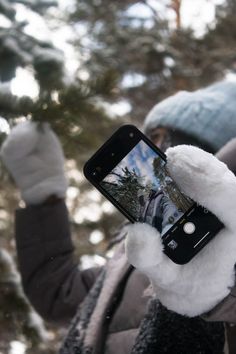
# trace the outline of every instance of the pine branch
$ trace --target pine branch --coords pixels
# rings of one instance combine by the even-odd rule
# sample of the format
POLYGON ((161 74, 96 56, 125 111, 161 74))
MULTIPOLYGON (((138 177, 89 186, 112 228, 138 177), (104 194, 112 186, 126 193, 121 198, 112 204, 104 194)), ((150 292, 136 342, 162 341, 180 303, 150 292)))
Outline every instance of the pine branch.
POLYGON ((161 17, 157 10, 147 1, 149 0, 141 0, 140 2, 142 3, 150 9, 153 14, 154 19, 156 23, 159 23, 159 21, 162 21, 161 17))

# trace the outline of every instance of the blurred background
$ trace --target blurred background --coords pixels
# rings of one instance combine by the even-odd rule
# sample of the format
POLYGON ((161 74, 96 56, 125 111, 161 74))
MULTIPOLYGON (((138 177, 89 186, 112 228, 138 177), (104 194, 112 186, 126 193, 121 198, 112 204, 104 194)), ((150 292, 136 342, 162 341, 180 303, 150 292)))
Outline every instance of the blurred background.
MULTIPOLYGON (((0 141, 1 143, 14 125, 27 119, 41 122, 48 121, 61 139, 67 159, 66 166, 70 184, 67 195, 67 204, 70 211, 72 233, 76 249, 75 255, 83 268, 93 265, 104 265, 107 254, 107 246, 117 227, 124 219, 82 176, 82 166, 86 160, 118 126, 126 122, 135 124, 140 128, 147 112, 157 102, 181 89, 193 90, 206 85, 226 76, 233 81, 236 69, 236 0, 92 0, 0 0, 0 141)), ((66 330, 44 322, 32 309, 24 296, 18 274, 14 238, 14 210, 22 203, 11 179, 4 168, 0 167, 0 354, 56 354, 66 330)))

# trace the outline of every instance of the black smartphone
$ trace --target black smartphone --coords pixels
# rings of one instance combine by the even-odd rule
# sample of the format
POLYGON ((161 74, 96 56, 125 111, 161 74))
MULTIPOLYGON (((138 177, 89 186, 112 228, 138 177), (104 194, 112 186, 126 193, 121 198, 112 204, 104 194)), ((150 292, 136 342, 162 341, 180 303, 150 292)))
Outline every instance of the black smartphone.
POLYGON ((158 230, 164 246, 164 251, 171 260, 178 264, 184 264, 190 261, 224 226, 216 216, 181 193, 178 187, 170 176, 166 167, 166 156, 140 131, 134 125, 124 125, 115 132, 108 141, 106 141, 84 166, 84 174, 87 179, 132 222, 146 222, 158 230))

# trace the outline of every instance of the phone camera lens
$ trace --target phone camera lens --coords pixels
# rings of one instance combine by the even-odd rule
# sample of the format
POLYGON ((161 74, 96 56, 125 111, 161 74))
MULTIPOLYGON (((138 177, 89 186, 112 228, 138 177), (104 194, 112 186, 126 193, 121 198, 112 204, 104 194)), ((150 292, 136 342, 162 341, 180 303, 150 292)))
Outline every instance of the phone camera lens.
POLYGON ((96 168, 96 172, 101 173, 102 169, 101 166, 97 166, 96 168))
POLYGON ((114 151, 113 153, 112 151, 111 156, 114 157, 115 155, 114 151))
POLYGON ((130 138, 133 138, 134 137, 134 133, 130 132, 132 133, 129 133, 130 138))

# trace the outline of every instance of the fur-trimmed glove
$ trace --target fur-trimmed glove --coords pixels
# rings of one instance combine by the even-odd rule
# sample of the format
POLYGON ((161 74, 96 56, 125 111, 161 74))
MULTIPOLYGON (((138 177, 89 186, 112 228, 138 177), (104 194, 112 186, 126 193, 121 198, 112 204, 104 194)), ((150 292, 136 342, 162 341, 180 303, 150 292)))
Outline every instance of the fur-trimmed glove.
POLYGON ((167 166, 171 175, 180 188, 182 192, 212 212, 224 223, 225 227, 188 263, 184 265, 178 265, 171 261, 164 253, 160 235, 157 230, 146 224, 135 223, 129 227, 126 242, 126 252, 129 262, 149 277, 156 295, 164 306, 180 314, 191 317, 199 315, 209 311, 229 294, 231 287, 234 286, 235 278, 234 266, 236 262, 236 178, 226 165, 211 154, 193 146, 181 145, 167 150, 167 166))
POLYGON ((14 127, 2 146, 1 151, 1 156, 4 163, 14 179, 21 192, 23 200, 28 204, 32 205, 40 203, 46 200, 49 196, 54 195, 60 198, 65 197, 67 186, 67 182, 64 171, 64 155, 59 141, 57 137, 50 127, 48 123, 45 123, 40 126, 36 123, 32 122, 25 122, 14 127))

